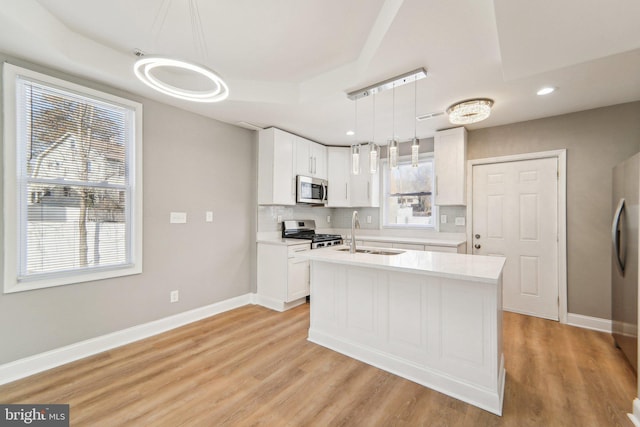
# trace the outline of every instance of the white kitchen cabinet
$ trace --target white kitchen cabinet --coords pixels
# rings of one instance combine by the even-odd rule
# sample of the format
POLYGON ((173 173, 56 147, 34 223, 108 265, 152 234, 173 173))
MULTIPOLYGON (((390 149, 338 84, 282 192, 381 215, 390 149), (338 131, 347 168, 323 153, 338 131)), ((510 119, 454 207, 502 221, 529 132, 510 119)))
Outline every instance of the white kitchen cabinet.
POLYGON ((306 302, 306 297, 309 293, 309 260, 294 257, 296 252, 310 250, 310 242, 290 245, 263 243, 257 243, 257 286, 258 302, 262 305, 278 311, 283 311, 306 302))
POLYGON ((275 128, 268 128, 259 132, 258 160, 258 205, 296 205, 295 184, 295 140, 296 136, 275 128))
POLYGON ((327 206, 332 207, 350 207, 350 182, 351 178, 350 169, 350 148, 346 147, 328 147, 328 183, 329 187, 328 192, 328 201, 327 206))
MULTIPOLYGON (((374 175, 369 172, 369 147, 363 144, 360 149, 360 173, 356 175, 351 174, 351 187, 350 202, 352 207, 379 207, 380 191, 380 167, 374 175)), ((331 186, 330 181, 328 186, 331 186)), ((329 192, 332 190, 329 187, 329 192)))
POLYGON ((466 205, 466 161, 467 139, 467 130, 463 127, 459 127, 442 131, 436 132, 434 139, 434 151, 436 183, 435 187, 435 205, 466 205))
POLYGON ((327 179, 327 147, 301 137, 296 136, 296 174, 323 179, 327 179))

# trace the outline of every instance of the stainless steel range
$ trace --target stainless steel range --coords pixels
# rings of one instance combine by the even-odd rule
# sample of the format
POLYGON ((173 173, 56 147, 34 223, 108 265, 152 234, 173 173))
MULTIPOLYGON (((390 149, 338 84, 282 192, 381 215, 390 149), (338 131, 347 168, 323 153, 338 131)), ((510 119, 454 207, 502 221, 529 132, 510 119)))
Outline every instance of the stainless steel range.
POLYGON ((311 241, 311 249, 315 249, 343 244, 342 236, 334 234, 320 234, 315 232, 315 220, 287 220, 283 221, 282 236, 284 238, 305 239, 311 241))

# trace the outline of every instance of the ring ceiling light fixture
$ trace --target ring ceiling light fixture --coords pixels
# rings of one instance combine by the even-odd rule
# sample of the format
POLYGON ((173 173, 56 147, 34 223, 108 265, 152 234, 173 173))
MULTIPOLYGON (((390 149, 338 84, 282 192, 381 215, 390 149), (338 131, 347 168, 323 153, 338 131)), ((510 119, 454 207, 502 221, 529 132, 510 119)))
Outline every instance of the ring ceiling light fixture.
POLYGON ((208 68, 204 66, 182 60, 160 56, 142 56, 134 65, 134 72, 137 78, 150 87, 162 93, 173 97, 190 101, 209 103, 222 101, 229 96, 229 90, 227 85, 220 76, 208 68), (153 74, 152 71, 164 67, 177 68, 196 73, 209 80, 213 85, 213 89, 209 90, 199 91, 178 87, 161 80, 158 76, 153 74))
MULTIPOLYGON (((137 78, 146 85, 159 92, 180 99, 197 102, 208 103, 223 101, 229 96, 228 86, 218 74, 207 67, 196 63, 166 56, 157 55, 145 56, 143 51, 135 48, 134 54, 140 58, 134 63, 134 72, 137 78), (184 71, 195 74, 207 80, 210 85, 204 90, 195 90, 185 87, 176 86, 161 78, 156 72, 163 68, 184 71)), ((188 0, 185 4, 183 0, 175 2, 181 7, 186 6, 190 19, 190 26, 196 50, 200 53, 206 62, 208 50, 197 0, 188 0)), ((157 38, 163 27, 173 3, 173 0, 163 0, 154 20, 154 28, 158 22, 160 26, 153 32, 157 38)))
POLYGON ((452 105, 446 110, 449 117, 449 121, 453 124, 466 124, 475 123, 486 119, 489 117, 494 101, 487 98, 481 98, 477 99, 472 99, 459 102, 452 105))

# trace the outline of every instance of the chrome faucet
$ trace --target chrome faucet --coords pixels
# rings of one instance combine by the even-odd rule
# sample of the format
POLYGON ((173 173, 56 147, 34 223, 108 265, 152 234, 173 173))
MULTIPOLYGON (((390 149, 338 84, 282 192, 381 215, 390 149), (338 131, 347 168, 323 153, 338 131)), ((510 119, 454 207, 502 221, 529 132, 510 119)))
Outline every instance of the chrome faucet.
POLYGON ((349 251, 351 254, 356 253, 355 233, 355 229, 360 227, 358 212, 357 210, 354 210, 352 216, 351 230, 350 251, 349 251))

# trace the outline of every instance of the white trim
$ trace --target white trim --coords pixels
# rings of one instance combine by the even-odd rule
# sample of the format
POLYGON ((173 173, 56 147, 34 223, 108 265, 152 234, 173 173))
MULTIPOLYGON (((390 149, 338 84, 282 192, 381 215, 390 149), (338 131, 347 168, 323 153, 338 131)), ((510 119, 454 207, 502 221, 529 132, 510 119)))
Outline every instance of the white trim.
POLYGON ((486 164, 510 162, 540 159, 545 158, 557 158, 558 171, 559 175, 558 180, 558 293, 559 300, 558 303, 559 319, 560 323, 568 323, 567 315, 568 311, 567 266, 567 256, 566 205, 567 201, 566 186, 566 149, 562 149, 540 152, 519 154, 506 156, 481 159, 467 160, 467 222, 467 252, 471 254, 472 248, 472 225, 473 202, 472 198, 473 192, 473 166, 486 164))
POLYGON ((633 402, 633 413, 628 413, 627 416, 636 427, 640 427, 640 400, 639 398, 635 398, 633 402))
POLYGON ((168 331, 221 313, 253 303, 253 294, 245 294, 240 296, 150 322, 97 337, 0 365, 0 385, 4 384, 83 358, 168 331))
POLYGON ((572 313, 568 313, 567 318, 567 325, 574 326, 597 331, 608 333, 610 334, 612 331, 612 322, 611 320, 593 317, 577 314, 572 313))
POLYGON ((306 297, 301 298, 290 302, 284 302, 281 300, 257 294, 252 294, 252 303, 258 305, 280 312, 283 312, 290 309, 303 304, 306 303, 306 297))

